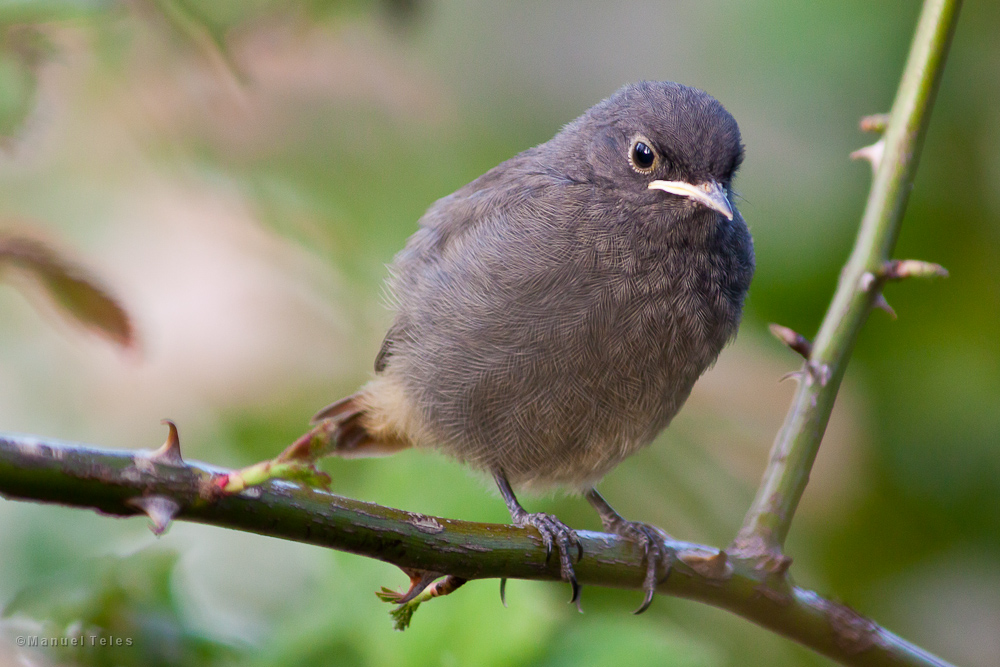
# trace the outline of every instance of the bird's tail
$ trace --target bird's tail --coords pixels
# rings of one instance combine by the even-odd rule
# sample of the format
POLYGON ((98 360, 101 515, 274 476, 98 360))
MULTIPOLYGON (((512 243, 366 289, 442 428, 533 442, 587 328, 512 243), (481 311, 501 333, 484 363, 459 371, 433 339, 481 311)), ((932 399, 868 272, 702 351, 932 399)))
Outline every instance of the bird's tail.
POLYGON ((410 443, 399 438, 389 436, 384 428, 378 428, 372 414, 370 399, 365 389, 332 403, 321 410, 312 418, 312 422, 322 425, 330 437, 328 454, 345 458, 364 458, 390 455, 402 449, 409 447, 410 443))

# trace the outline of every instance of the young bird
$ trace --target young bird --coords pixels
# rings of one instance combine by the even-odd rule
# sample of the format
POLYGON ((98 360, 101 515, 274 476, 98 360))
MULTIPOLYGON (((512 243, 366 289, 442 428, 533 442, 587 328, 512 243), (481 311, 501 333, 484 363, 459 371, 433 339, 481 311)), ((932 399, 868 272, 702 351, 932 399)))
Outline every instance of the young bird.
POLYGON ((672 82, 642 82, 626 86, 573 121, 549 141, 513 157, 430 207, 416 232, 395 259, 389 284, 397 313, 375 360, 375 377, 358 392, 323 409, 314 420, 332 420, 334 453, 346 457, 383 455, 408 447, 435 448, 493 476, 517 526, 535 526, 548 548, 559 551, 562 578, 572 584, 574 601, 579 594, 570 554, 582 550, 574 532, 551 514, 526 512, 511 488, 544 489, 556 486, 583 493, 599 513, 606 529, 640 542, 647 556, 644 610, 653 598, 659 565, 670 563, 657 528, 621 518, 593 487, 622 460, 650 443, 680 409, 697 379, 735 335, 754 268, 753 239, 731 200, 731 181, 744 156, 738 124, 716 99, 699 90, 672 82))

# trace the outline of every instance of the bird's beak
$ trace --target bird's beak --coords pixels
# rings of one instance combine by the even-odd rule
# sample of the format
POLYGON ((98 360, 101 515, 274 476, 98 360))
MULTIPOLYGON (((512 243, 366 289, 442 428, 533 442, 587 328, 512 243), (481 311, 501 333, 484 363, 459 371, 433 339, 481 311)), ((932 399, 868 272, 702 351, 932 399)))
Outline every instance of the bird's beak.
POLYGON ((733 210, 723 187, 717 182, 713 180, 697 185, 693 185, 683 181, 674 181, 654 180, 648 184, 648 189, 657 189, 680 196, 687 197, 703 205, 724 215, 727 219, 732 220, 734 216, 733 210))

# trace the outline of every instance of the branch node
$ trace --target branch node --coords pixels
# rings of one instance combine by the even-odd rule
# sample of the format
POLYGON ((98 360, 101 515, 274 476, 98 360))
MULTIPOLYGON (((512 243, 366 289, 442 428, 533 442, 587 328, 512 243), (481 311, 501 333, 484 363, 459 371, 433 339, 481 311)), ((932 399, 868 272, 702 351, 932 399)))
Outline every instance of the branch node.
POLYGON ((748 531, 745 526, 726 550, 732 558, 748 563, 753 570, 769 574, 784 575, 792 561, 791 557, 785 555, 780 544, 776 540, 774 535, 767 529, 748 531))
POLYGON ((815 361, 808 361, 806 364, 810 380, 818 383, 821 387, 825 387, 831 378, 832 373, 828 364, 824 363, 819 363, 815 361))
POLYGON ((445 575, 443 573, 430 571, 407 568, 400 568, 410 579, 410 586, 407 592, 393 601, 399 604, 404 604, 412 600, 421 593, 432 583, 437 579, 445 575))
POLYGON ((774 558, 767 562, 767 570, 770 574, 782 577, 786 575, 793 561, 793 558, 783 554, 779 554, 774 558))
POLYGON ((430 599, 450 594, 466 583, 467 579, 448 574, 443 580, 433 583, 434 579, 443 576, 439 573, 402 568, 411 578, 411 588, 405 595, 384 587, 375 594, 382 601, 399 605, 389 613, 394 620, 396 630, 402 631, 409 627, 413 614, 422 603, 430 599))
POLYGON ((794 602, 787 574, 793 559, 782 552, 781 548, 776 545, 768 545, 765 549, 754 554, 752 558, 753 568, 758 571, 764 573, 764 580, 752 589, 758 594, 782 606, 786 606, 794 602))
POLYGON ((172 499, 164 496, 155 495, 127 499, 126 504, 137 508, 147 515, 151 521, 150 528, 154 535, 160 536, 166 532, 173 520, 180 510, 180 505, 172 499))
POLYGON ((885 132, 890 116, 888 113, 879 113, 862 117, 859 123, 860 129, 864 132, 881 134, 885 132))
POLYGON ((791 557, 784 554, 778 546, 774 545, 769 545, 762 549, 758 548, 755 553, 748 554, 755 570, 779 577, 784 577, 789 569, 793 561, 791 557))
POLYGON ((799 354, 805 359, 809 359, 812 351, 812 343, 806 338, 800 334, 789 328, 778 324, 772 323, 769 327, 770 332, 780 341, 788 347, 799 354))
POLYGON ((284 452, 276 458, 263 461, 241 469, 215 475, 206 491, 213 497, 253 490, 268 481, 274 479, 279 479, 298 482, 309 486, 328 490, 331 480, 327 474, 317 469, 312 461, 287 457, 284 452))
POLYGON ((871 290, 873 286, 875 286, 878 280, 877 276, 873 272, 866 271, 861 276, 858 283, 859 289, 863 292, 867 292, 871 290))
POLYGON ((862 159, 868 161, 871 165, 873 173, 877 171, 881 163, 885 150, 885 143, 884 138, 870 145, 854 151, 850 154, 850 158, 855 160, 862 159))

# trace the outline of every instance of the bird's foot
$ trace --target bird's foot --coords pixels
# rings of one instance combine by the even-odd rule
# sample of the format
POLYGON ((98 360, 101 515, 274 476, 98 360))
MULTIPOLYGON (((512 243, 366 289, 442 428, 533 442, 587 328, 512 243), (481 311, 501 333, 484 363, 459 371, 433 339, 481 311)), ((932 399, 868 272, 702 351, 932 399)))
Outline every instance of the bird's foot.
POLYGON ((546 549, 546 560, 550 557, 554 548, 557 552, 559 557, 561 578, 572 586, 572 596, 571 601, 582 611, 580 604, 580 586, 577 581, 573 565, 572 553, 576 552, 576 561, 582 560, 583 554, 583 547, 575 532, 551 514, 543 513, 525 513, 513 517, 515 525, 519 527, 526 527, 531 526, 537 529, 541 536, 546 549))
POLYGON ((662 530, 652 525, 641 522, 628 521, 623 519, 605 527, 621 537, 635 541, 643 548, 647 568, 643 588, 645 595, 643 602, 633 613, 640 614, 648 609, 653 599, 657 585, 668 576, 676 557, 674 550, 665 546, 664 541, 670 537, 662 530), (665 573, 661 579, 658 572, 665 569, 665 573))

